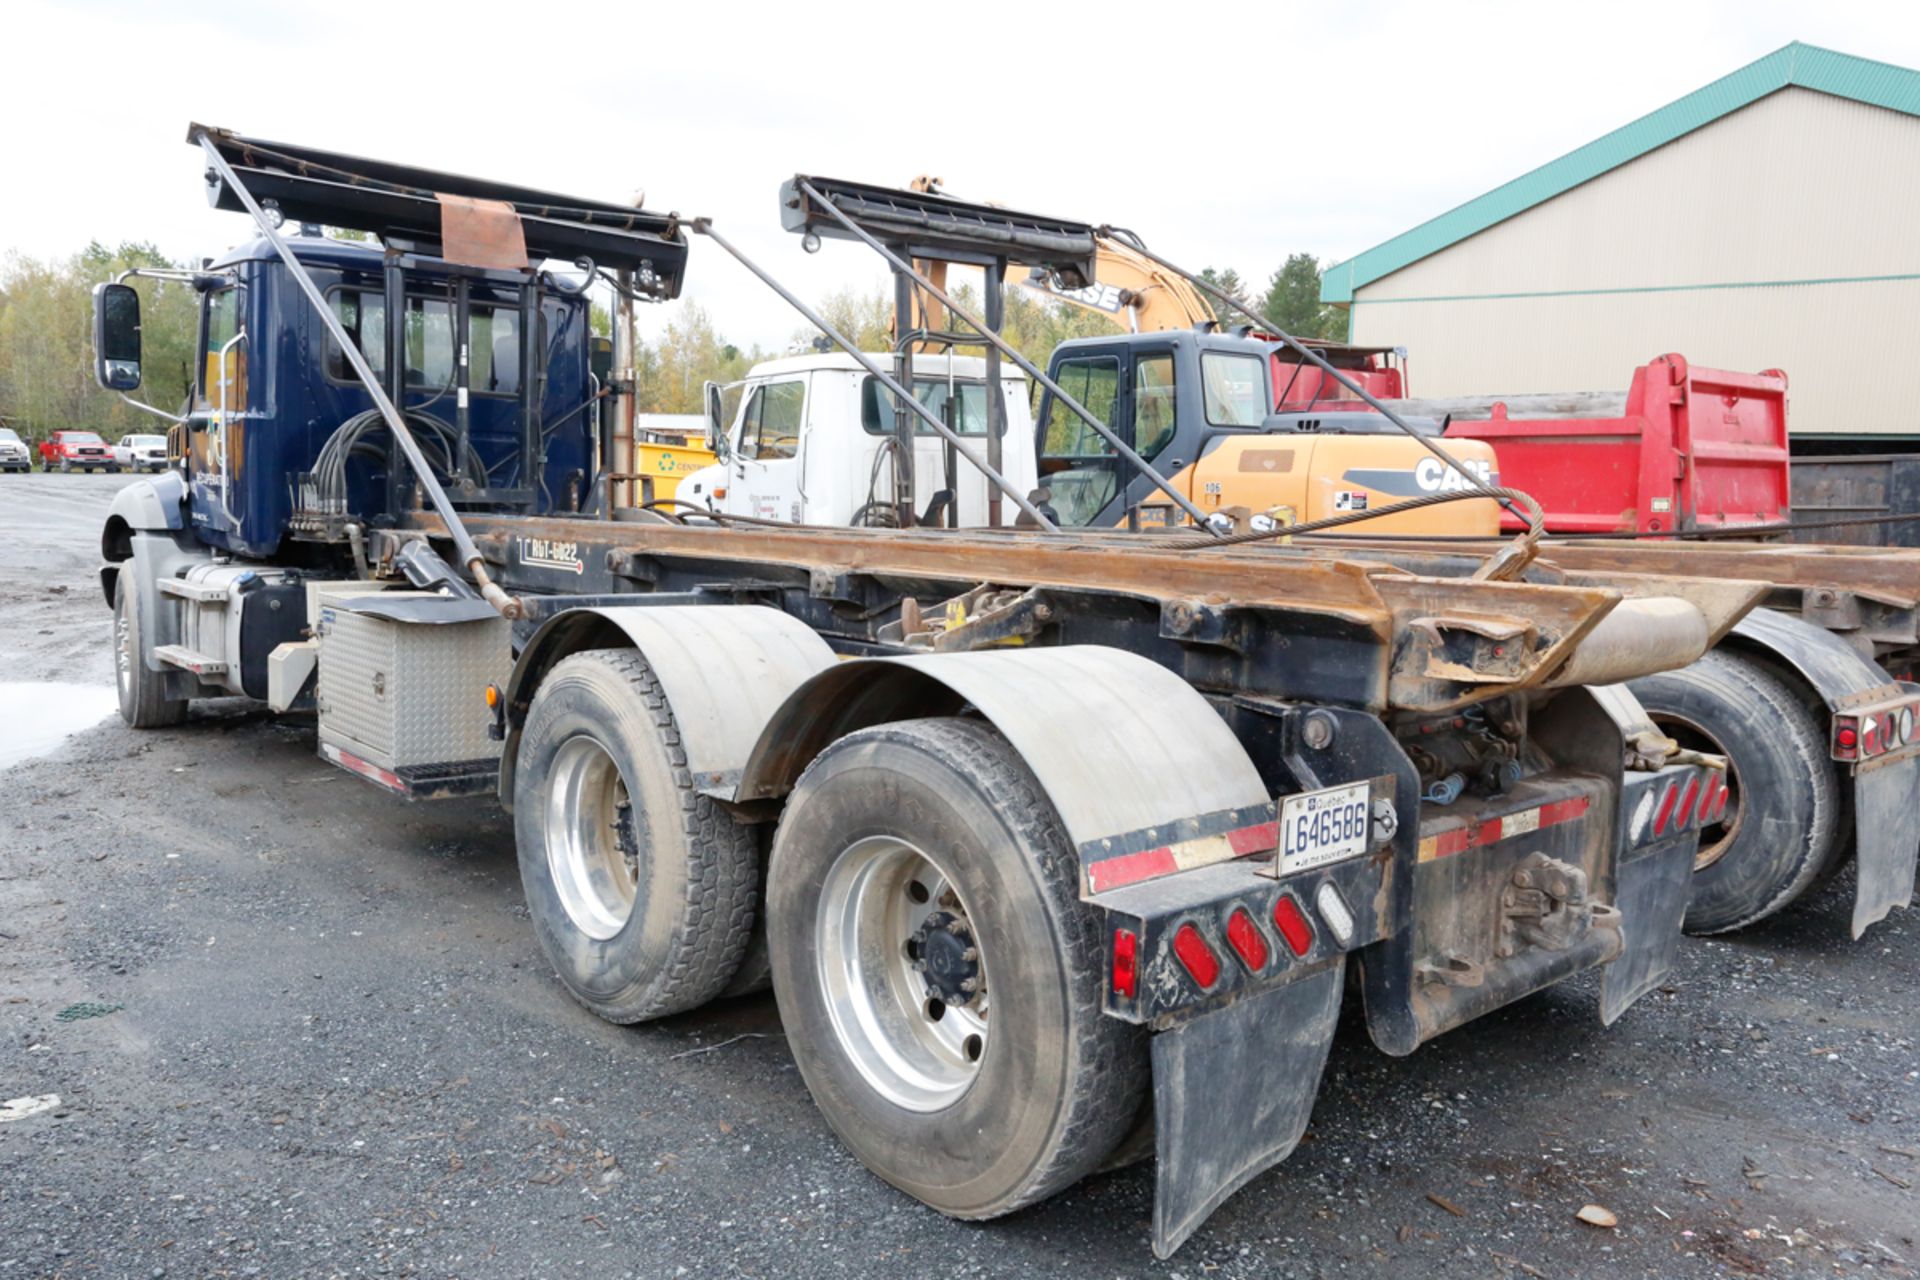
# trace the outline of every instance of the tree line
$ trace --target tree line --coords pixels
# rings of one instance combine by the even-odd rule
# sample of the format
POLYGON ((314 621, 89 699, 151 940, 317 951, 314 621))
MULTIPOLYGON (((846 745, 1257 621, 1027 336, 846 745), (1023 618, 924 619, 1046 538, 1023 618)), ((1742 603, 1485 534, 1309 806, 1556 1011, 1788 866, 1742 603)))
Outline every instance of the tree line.
MULTIPOLYGON (((0 264, 0 423, 33 442, 58 429, 91 429, 113 440, 130 430, 155 430, 158 421, 96 385, 92 376, 90 295, 94 285, 132 267, 179 267, 149 242, 126 242, 111 248, 96 241, 66 259, 40 259, 14 254, 0 264)), ((784 353, 730 342, 696 300, 682 301, 663 330, 636 350, 641 412, 694 414, 701 412, 703 383, 737 381, 756 363, 777 355, 814 349, 823 339, 809 327, 795 330, 784 353)), ((144 400, 171 411, 183 407, 191 392, 198 334, 197 297, 188 283, 133 278, 142 298, 144 400)), ((1250 303, 1269 322, 1298 337, 1344 337, 1344 315, 1319 303, 1319 264, 1310 254, 1293 254, 1273 272, 1259 297, 1234 269, 1207 269, 1202 278, 1229 295, 1250 303)), ((1025 356, 1043 368, 1055 346, 1068 339, 1113 333, 1117 327, 1107 317, 1012 286, 1007 289, 1002 335, 1025 356)), ((891 349, 891 292, 842 290, 820 301, 817 310, 867 352, 891 349)), ((952 289, 958 302, 977 313, 978 290, 963 282, 952 289)), ((1229 327, 1245 318, 1229 313, 1219 318, 1229 327)), ((605 314, 596 308, 596 328, 604 332, 605 314)))

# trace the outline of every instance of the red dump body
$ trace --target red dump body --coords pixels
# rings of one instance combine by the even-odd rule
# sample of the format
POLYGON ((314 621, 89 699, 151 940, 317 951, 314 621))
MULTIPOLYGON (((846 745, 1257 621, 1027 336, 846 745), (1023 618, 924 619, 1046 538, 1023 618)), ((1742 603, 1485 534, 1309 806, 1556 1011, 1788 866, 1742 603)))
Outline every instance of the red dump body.
MULTIPOLYGON (((1446 436, 1487 441, 1497 453, 1500 483, 1528 492, 1543 505, 1548 529, 1555 532, 1667 531, 1786 520, 1791 516, 1785 373, 1774 369, 1755 375, 1692 367, 1681 355, 1668 354, 1636 370, 1623 404, 1607 396, 1529 396, 1489 402, 1483 416, 1469 402, 1430 402, 1428 413, 1444 407, 1453 414, 1446 436)), ((1522 527, 1516 516, 1502 517, 1510 529, 1522 527)))
MULTIPOLYGON (((1367 414, 1367 403, 1318 368, 1294 360, 1291 353, 1283 348, 1273 354, 1274 413, 1310 413, 1315 409, 1355 409, 1367 414)), ((1407 392, 1399 370, 1370 361, 1334 365, 1376 399, 1399 399, 1407 392)))

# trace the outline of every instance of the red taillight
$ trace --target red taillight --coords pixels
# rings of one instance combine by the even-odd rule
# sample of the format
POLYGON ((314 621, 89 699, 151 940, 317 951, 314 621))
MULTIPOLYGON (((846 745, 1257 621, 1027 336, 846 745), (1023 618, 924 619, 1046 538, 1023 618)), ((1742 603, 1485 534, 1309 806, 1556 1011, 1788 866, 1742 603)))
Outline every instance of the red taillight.
POLYGON ((1665 788, 1655 815, 1653 826, 1655 835, 1664 835, 1666 831, 1681 790, 1679 784, 1669 783, 1665 788))
POLYGON ((1218 958, 1193 923, 1184 923, 1175 931, 1172 944, 1175 955, 1196 983, 1203 988, 1210 988, 1219 977, 1220 969, 1218 958))
POLYGON ((1274 922, 1282 937, 1296 956, 1305 956, 1314 942, 1312 928, 1299 905, 1290 894, 1282 894, 1275 904, 1273 911, 1274 922))
POLYGON ((1114 992, 1123 998, 1132 999, 1138 994, 1138 940, 1136 934, 1126 929, 1116 929, 1113 938, 1112 983, 1114 992))
POLYGON ((1859 735, 1855 722, 1850 719, 1838 719, 1835 723, 1834 737, 1835 754, 1843 758, 1850 758, 1856 754, 1859 746, 1859 735))
POLYGON ((1723 778, 1715 800, 1712 817, 1715 822, 1723 818, 1726 812, 1730 795, 1730 787, 1723 778))
POLYGON ((1236 908, 1228 920, 1226 933, 1229 944, 1250 972, 1259 973, 1266 965, 1270 955, 1268 945, 1250 915, 1243 908, 1236 908))
POLYGON ((1879 722, 1868 716, 1860 725, 1860 748, 1862 756, 1871 756, 1879 753, 1881 749, 1879 722))
POLYGON ((1700 785, 1700 778, 1696 775, 1688 779, 1683 796, 1678 805, 1675 817, 1675 826, 1683 828, 1689 824, 1694 804, 1699 793, 1700 785))
POLYGON ((1705 775, 1698 802, 1697 815, 1698 821, 1703 825, 1712 819, 1714 807, 1724 792, 1724 782, 1718 773, 1709 773, 1705 775))

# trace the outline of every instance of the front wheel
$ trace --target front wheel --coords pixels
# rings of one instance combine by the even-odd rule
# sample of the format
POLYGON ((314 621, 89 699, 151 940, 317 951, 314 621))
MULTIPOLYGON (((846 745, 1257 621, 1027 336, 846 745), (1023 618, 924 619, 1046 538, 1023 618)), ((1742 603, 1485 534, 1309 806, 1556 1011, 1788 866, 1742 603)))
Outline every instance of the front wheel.
POLYGON ((1147 1084, 1144 1034, 1102 1013, 1102 941, 1096 915, 1079 901, 1077 854, 1034 776, 1003 738, 977 721, 936 718, 881 726, 842 738, 817 758, 795 786, 778 827, 769 868, 768 931, 775 991, 791 1049, 814 1100, 843 1142, 877 1175, 946 1215, 975 1219, 996 1217, 1053 1194, 1100 1166, 1135 1121, 1147 1084))
POLYGON ((1756 923, 1800 898, 1834 867, 1840 852, 1840 790, 1819 718, 1790 685, 1760 665, 1735 654, 1713 650, 1688 667, 1634 680, 1629 687, 1658 727, 1685 747, 1727 756, 1729 799, 1725 812, 1702 829, 1685 929, 1694 934, 1723 932, 1756 923))
POLYGON ((152 645, 152 633, 139 606, 137 590, 129 582, 135 571, 135 562, 127 561, 115 579, 114 606, 114 630, 116 681, 120 713, 128 726, 139 729, 174 726, 184 722, 188 715, 188 700, 166 697, 163 676, 147 668, 146 656, 152 645))

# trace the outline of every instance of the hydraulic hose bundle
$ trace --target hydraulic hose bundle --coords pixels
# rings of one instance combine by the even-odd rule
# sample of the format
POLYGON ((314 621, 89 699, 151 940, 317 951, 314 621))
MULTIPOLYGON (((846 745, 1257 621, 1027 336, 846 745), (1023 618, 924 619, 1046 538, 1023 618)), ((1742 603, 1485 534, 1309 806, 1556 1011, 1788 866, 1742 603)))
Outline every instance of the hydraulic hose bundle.
MULTIPOLYGON (((378 441, 374 438, 389 433, 384 415, 376 408, 351 417, 332 433, 318 454, 312 472, 315 495, 326 509, 343 510, 347 499, 346 465, 351 458, 360 457, 388 466, 392 465, 391 440, 378 441)), ((486 487, 488 477, 478 456, 453 426, 441 418, 417 409, 405 410, 405 419, 435 479, 459 486, 486 487)))

